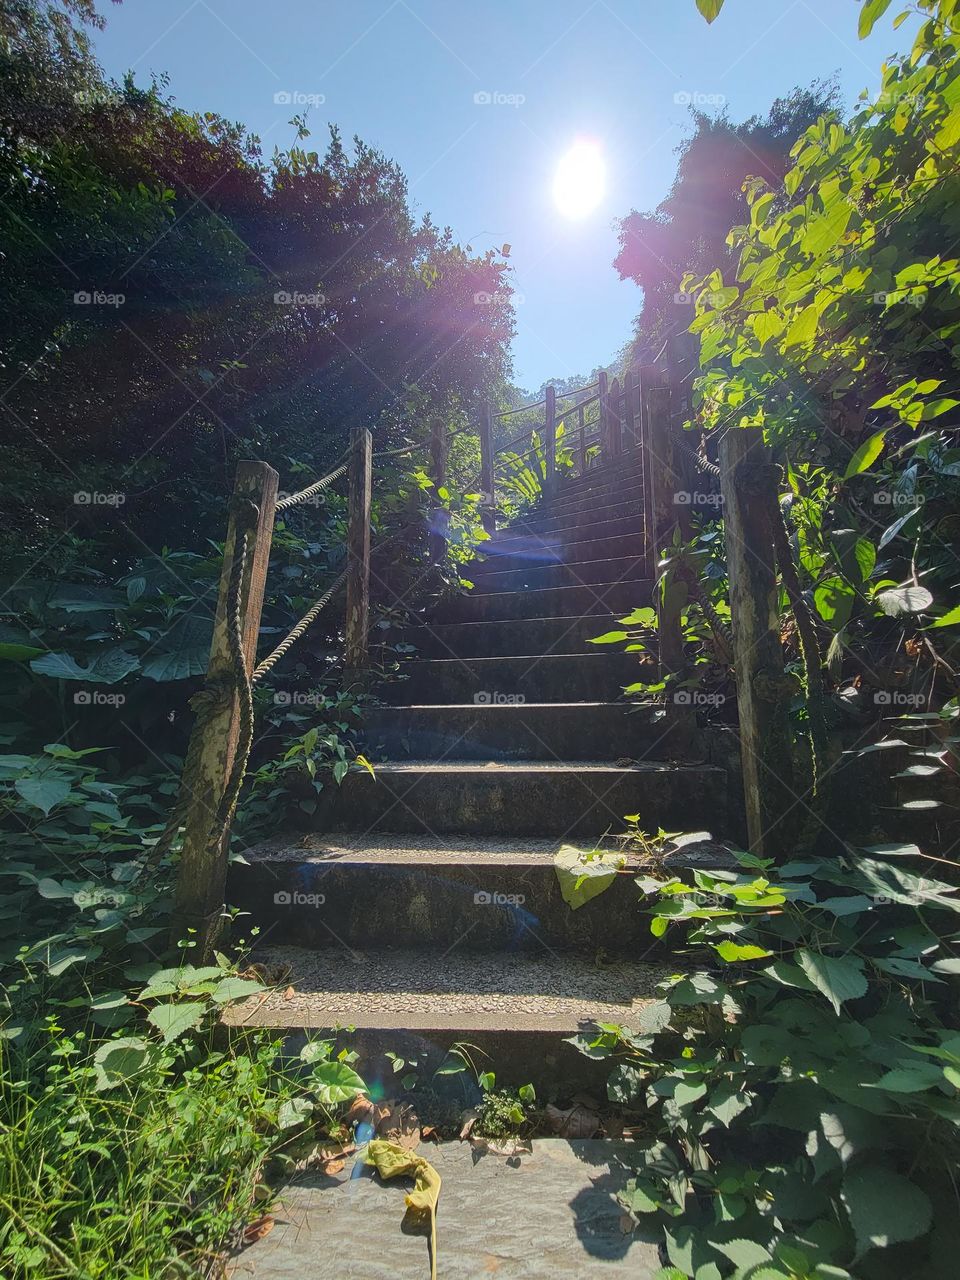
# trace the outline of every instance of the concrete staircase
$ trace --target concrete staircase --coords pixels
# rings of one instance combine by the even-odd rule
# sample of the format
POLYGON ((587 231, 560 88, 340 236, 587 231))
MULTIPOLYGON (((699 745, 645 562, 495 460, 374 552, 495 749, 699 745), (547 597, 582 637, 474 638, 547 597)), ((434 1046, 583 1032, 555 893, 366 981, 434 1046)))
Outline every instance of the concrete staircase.
POLYGON ((365 750, 377 777, 353 770, 316 814, 317 834, 276 839, 247 854, 247 864, 234 867, 229 896, 262 927, 259 960, 280 986, 274 995, 236 1010, 232 1019, 290 1031, 353 1025, 364 1053, 390 1049, 441 1055, 452 1042, 465 1041, 488 1052, 504 1079, 571 1078, 586 1061, 563 1038, 598 1022, 631 1021, 670 965, 649 933, 633 876, 623 874, 605 894, 574 912, 563 902, 552 858, 565 841, 589 848, 624 829, 624 815, 639 814, 643 830, 708 830, 723 835, 727 789, 724 770, 685 759, 679 723, 663 712, 631 712, 621 690, 638 676, 637 657, 588 644, 619 615, 651 600, 644 550, 641 458, 630 454, 567 485, 550 504, 495 535, 469 573, 476 587, 404 634, 417 651, 400 679, 381 690, 384 704, 367 717, 365 750))

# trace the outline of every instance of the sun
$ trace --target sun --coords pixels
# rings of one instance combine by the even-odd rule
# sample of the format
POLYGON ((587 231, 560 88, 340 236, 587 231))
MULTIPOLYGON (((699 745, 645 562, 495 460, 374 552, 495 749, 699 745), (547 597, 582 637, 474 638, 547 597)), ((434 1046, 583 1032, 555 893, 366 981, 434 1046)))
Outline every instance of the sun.
POLYGON ((571 219, 583 218, 595 209, 604 197, 606 186, 606 165, 601 149, 597 143, 588 139, 581 139, 576 141, 559 160, 553 182, 553 197, 557 208, 562 215, 571 219))

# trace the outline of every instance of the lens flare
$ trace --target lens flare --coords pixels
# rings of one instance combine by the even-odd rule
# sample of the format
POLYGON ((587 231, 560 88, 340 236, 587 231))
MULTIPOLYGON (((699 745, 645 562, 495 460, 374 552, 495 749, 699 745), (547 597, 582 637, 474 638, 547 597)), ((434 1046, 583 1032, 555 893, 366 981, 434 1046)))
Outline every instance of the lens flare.
POLYGON ((558 163, 553 184, 553 194, 556 207, 562 215, 571 219, 583 218, 595 209, 604 197, 606 186, 606 164, 599 145, 588 139, 580 139, 561 157, 558 163))

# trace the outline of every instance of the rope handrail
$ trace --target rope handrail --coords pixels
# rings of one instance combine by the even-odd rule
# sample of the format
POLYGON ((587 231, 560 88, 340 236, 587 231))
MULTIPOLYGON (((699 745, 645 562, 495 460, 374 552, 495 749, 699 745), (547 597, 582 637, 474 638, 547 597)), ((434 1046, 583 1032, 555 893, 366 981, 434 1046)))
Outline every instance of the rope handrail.
POLYGON ((309 628, 346 580, 345 570, 312 606, 275 649, 256 666, 250 678, 250 684, 255 685, 270 672, 276 664, 309 628))
POLYGON ((281 512, 301 503, 316 495, 329 485, 346 473, 348 469, 348 463, 344 462, 324 477, 307 487, 276 502, 275 507, 275 512, 281 512))
MULTIPOLYGON (((501 419, 517 415, 542 406, 546 404, 545 398, 538 401, 510 410, 495 414, 495 418, 501 419)), ((558 399, 566 399, 599 385, 596 380, 581 387, 559 394, 558 399)))

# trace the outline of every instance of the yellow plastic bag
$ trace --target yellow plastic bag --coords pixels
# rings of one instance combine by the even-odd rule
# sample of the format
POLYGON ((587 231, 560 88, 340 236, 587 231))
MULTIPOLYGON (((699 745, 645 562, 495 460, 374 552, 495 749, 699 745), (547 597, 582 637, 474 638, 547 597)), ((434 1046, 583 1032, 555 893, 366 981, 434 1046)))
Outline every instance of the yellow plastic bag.
POLYGON ((406 1194, 405 1201, 407 1208, 404 1220, 410 1225, 419 1225, 428 1219, 430 1228, 431 1280, 436 1280, 437 1269, 436 1217, 441 1184, 440 1176, 434 1167, 424 1158, 398 1145, 382 1139, 376 1139, 369 1142, 364 1158, 366 1163, 374 1166, 383 1179, 404 1175, 415 1178, 414 1190, 406 1194))

